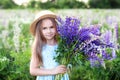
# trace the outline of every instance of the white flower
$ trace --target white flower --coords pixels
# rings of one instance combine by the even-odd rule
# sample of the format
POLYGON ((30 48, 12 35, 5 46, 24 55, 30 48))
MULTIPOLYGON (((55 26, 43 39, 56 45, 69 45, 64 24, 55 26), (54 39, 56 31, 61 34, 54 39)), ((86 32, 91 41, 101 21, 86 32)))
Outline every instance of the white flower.
POLYGON ((18 53, 19 52, 19 48, 20 44, 19 39, 21 31, 19 24, 19 22, 15 22, 15 24, 13 26, 13 31, 14 35, 13 38, 15 49, 18 53))
POLYGON ((9 60, 9 59, 5 57, 1 57, 3 58, 0 58, 0 62, 10 61, 9 60))

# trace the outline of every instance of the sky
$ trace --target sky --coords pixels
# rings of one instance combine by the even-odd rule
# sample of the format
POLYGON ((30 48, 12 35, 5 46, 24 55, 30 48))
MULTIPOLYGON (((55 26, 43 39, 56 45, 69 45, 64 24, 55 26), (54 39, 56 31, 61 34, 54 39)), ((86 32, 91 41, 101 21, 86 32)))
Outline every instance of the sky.
MULTIPOLYGON (((20 5, 24 3, 27 3, 31 0, 13 0, 16 4, 20 5)), ((77 0, 80 1, 84 1, 86 3, 89 1, 87 0, 77 0)), ((42 0, 42 2, 46 2, 48 0, 42 0)))

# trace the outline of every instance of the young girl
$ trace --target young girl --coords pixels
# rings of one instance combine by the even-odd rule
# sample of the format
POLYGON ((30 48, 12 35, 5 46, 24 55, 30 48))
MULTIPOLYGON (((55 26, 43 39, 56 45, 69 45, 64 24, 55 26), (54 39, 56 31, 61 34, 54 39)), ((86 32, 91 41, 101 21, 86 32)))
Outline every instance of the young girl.
POLYGON ((58 35, 57 32, 57 24, 55 20, 56 19, 56 15, 53 12, 46 10, 39 12, 36 16, 34 21, 33 22, 30 27, 30 31, 34 37, 34 40, 32 48, 32 53, 30 65, 30 74, 34 76, 37 76, 36 80, 55 80, 55 75, 59 74, 64 74, 64 76, 63 76, 61 80, 69 80, 69 78, 67 74, 65 74, 64 73, 68 72, 67 71, 66 66, 62 65, 60 65, 56 62, 55 62, 54 58, 56 55, 55 49, 56 51, 58 44, 57 46, 57 41, 56 36, 58 35))

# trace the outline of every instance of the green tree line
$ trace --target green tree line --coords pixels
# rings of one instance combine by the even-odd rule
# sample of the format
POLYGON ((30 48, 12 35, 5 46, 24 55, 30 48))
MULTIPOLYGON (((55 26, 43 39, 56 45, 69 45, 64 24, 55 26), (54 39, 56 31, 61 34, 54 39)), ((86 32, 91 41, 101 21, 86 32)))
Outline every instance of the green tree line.
POLYGON ((65 8, 69 9, 68 8, 72 9, 79 8, 120 8, 120 0, 89 0, 88 3, 84 3, 83 1, 73 0, 48 0, 48 1, 43 3, 39 0, 39 1, 32 0, 29 2, 27 6, 22 5, 18 5, 13 2, 13 0, 2 0, 4 1, 0 1, 0 8, 3 9, 7 9, 22 8, 32 8, 47 9, 51 8, 60 9, 67 9, 65 8))

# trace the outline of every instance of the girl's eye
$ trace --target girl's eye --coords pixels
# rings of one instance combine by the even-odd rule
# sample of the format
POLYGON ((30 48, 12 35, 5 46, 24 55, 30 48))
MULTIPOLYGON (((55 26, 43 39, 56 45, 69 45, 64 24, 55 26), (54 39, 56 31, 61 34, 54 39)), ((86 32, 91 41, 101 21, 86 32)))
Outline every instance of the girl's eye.
POLYGON ((52 25, 50 28, 54 28, 52 25))
POLYGON ((45 28, 47 27, 43 27, 43 30, 47 29, 45 28))

